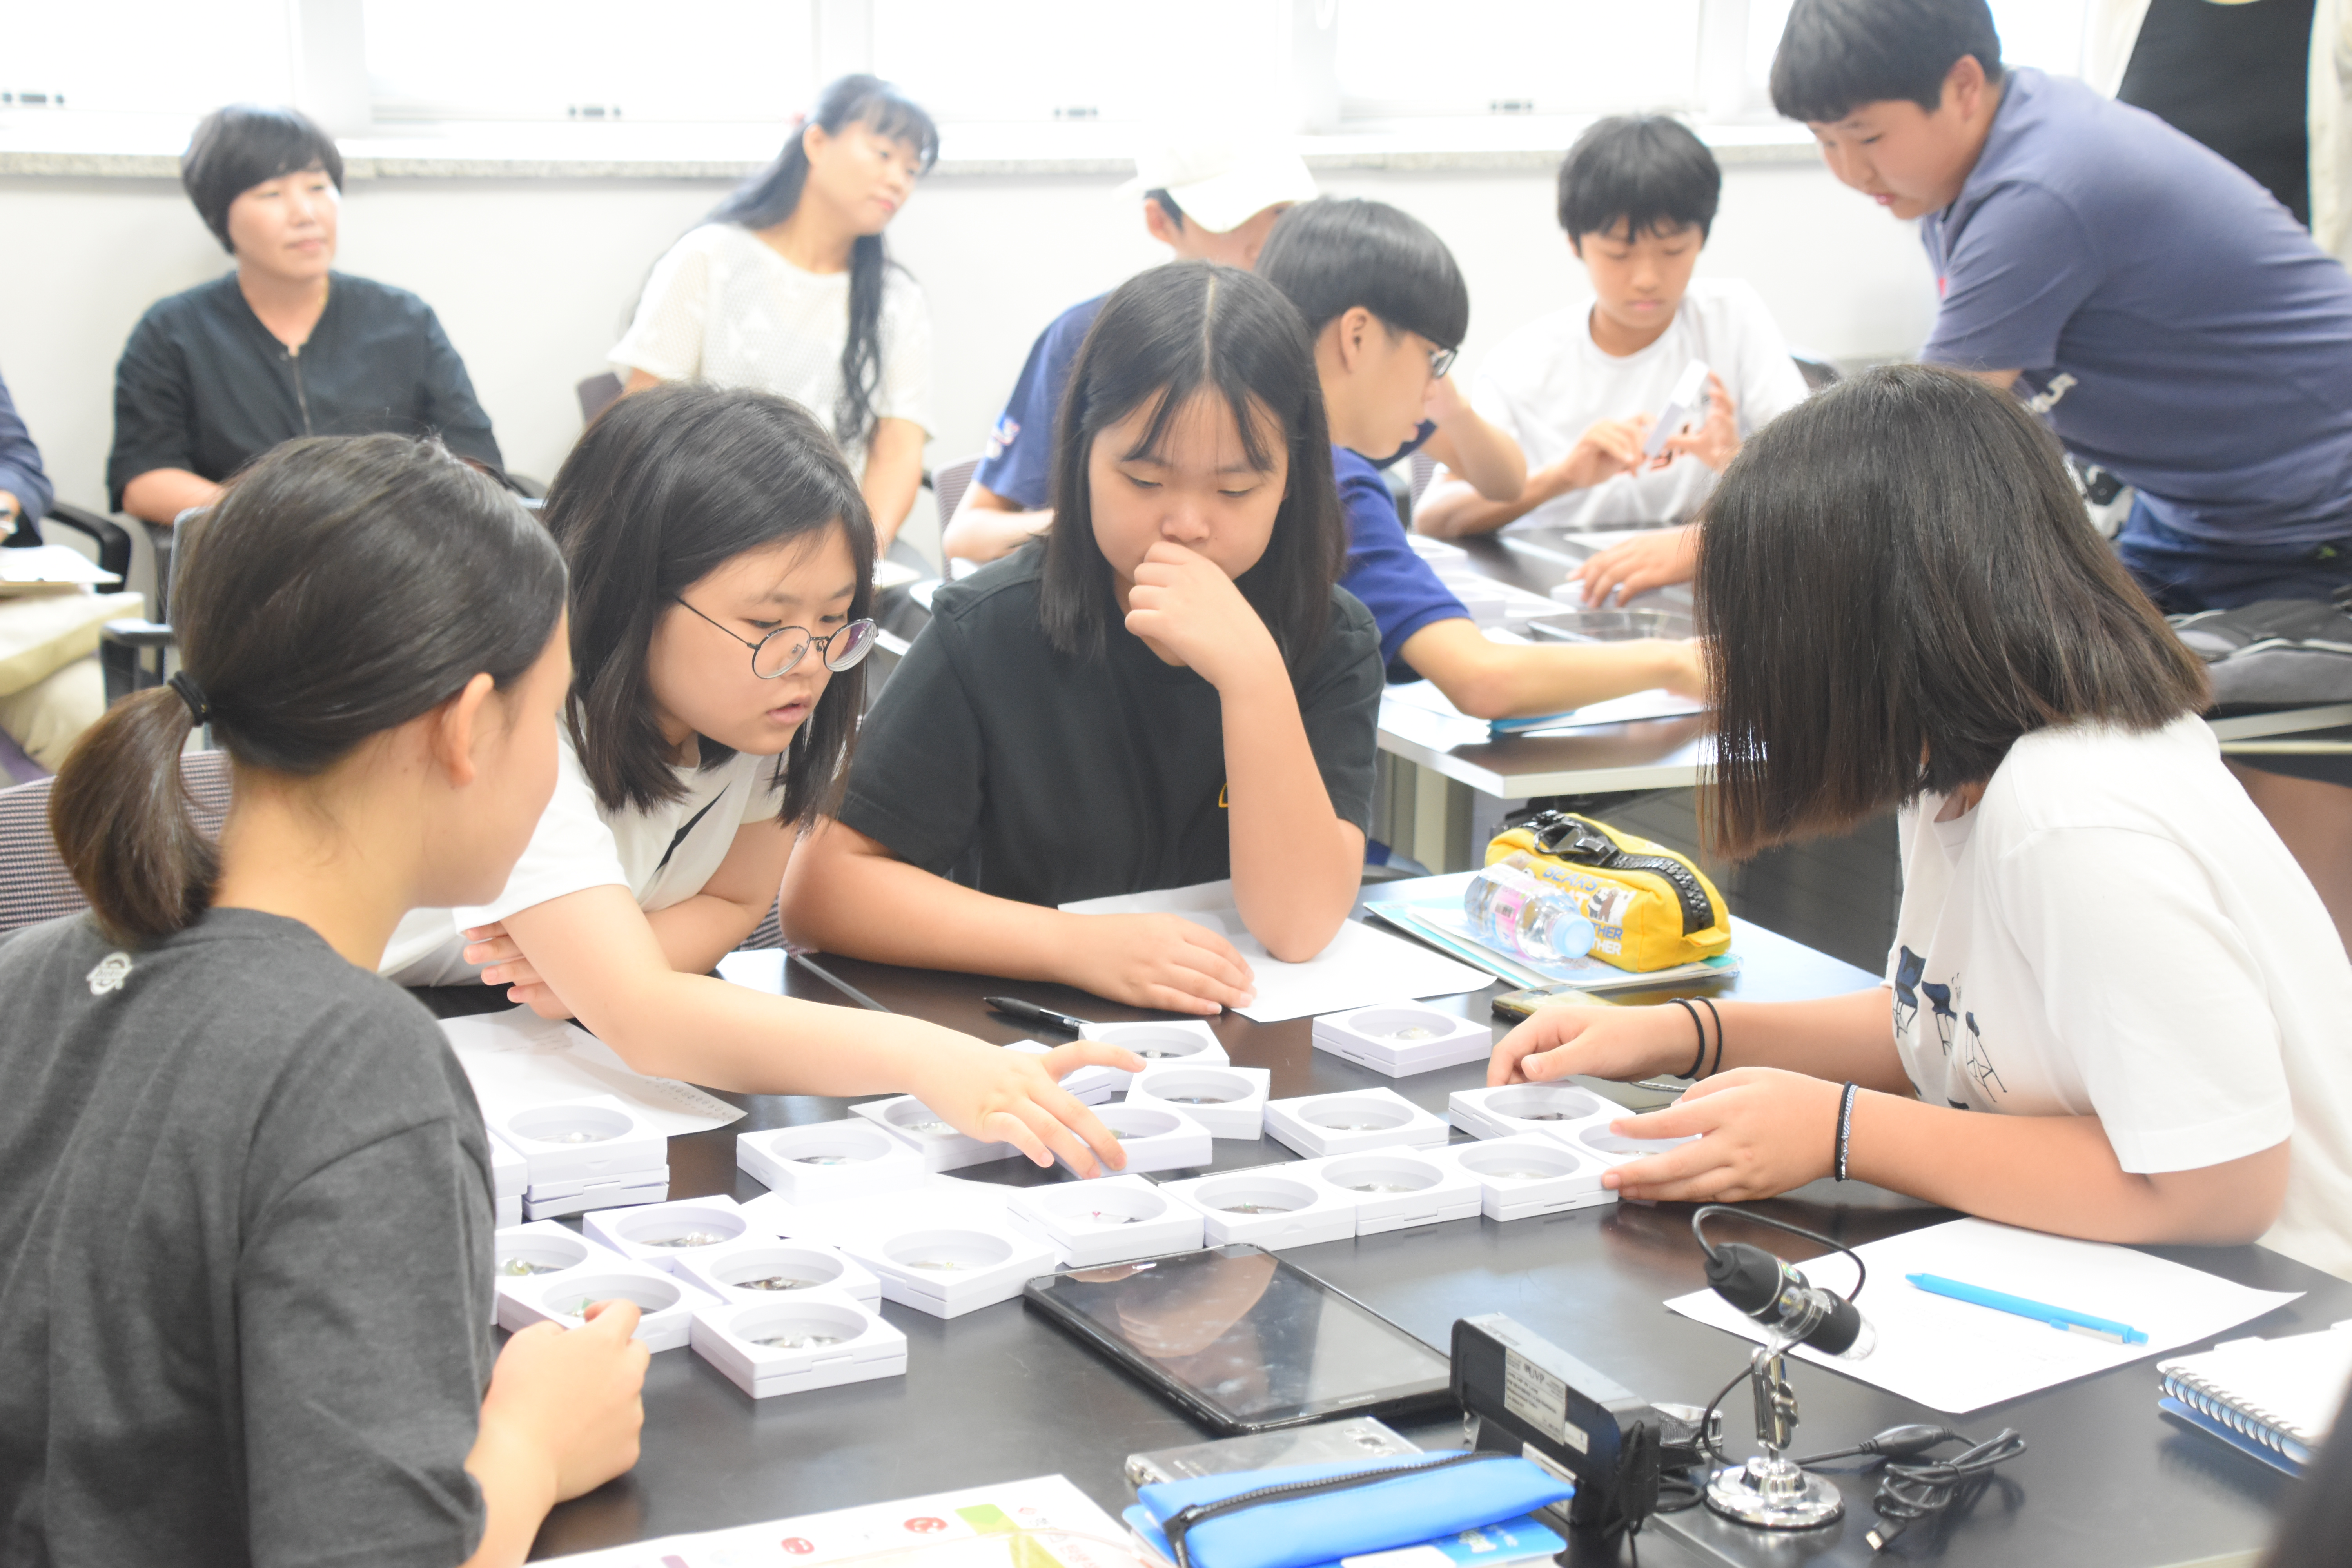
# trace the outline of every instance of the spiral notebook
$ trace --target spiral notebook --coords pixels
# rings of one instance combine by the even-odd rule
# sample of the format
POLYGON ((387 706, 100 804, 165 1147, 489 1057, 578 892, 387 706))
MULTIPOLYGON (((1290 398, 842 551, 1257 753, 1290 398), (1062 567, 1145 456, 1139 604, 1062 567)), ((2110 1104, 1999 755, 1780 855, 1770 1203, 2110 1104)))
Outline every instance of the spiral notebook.
POLYGON ((2290 1473, 2298 1475, 2326 1440, 2352 1381, 2352 1321, 2321 1332, 2226 1342, 2209 1352, 2158 1363, 2165 1394, 2158 1406, 2168 1414, 2290 1473))

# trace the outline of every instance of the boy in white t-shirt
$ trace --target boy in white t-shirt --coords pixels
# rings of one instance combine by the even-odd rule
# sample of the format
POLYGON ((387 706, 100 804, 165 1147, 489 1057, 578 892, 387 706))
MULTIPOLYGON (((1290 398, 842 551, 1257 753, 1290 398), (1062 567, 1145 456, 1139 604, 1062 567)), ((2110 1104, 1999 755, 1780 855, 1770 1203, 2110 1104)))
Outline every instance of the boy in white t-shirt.
POLYGON ((1698 586, 1717 708, 1712 835, 1733 856, 1899 808, 1906 876, 1884 985, 1822 1000, 1601 1009, 1547 1007, 1497 1046, 1489 1081, 1676 1074, 1701 1079, 1672 1108, 1617 1122, 1621 1134, 1684 1142, 1606 1173, 1620 1195, 1669 1201, 1743 1201, 1849 1176, 1994 1221, 2089 1239, 2143 1244, 2262 1244, 2352 1279, 2352 967, 2318 895, 2224 765, 2200 710, 2209 699, 2204 672, 2083 515, 2055 441, 2021 403, 1959 372, 1884 366, 1829 390, 1770 426, 1731 467, 1706 510, 1698 586))
MULTIPOLYGON (((1516 501, 1487 501, 1449 472, 1439 473, 1414 516, 1419 531, 1446 537, 1490 531, 1516 521, 1577 529, 1681 521, 1694 515, 1743 439, 1806 395, 1807 387, 1763 302, 1744 281, 1692 278, 1718 206, 1722 175, 1710 152, 1685 125, 1663 115, 1603 119, 1581 135, 1564 159, 1559 176, 1559 220, 1591 279, 1591 296, 1518 329, 1486 356, 1475 384, 1474 406, 1524 450, 1529 477, 1516 501), (1694 359, 1709 366, 1706 416, 1669 439, 1656 459, 1644 457, 1644 443, 1677 383, 1694 359)), ((1641 545, 1643 584, 1687 578, 1688 536, 1680 531, 1641 545)))

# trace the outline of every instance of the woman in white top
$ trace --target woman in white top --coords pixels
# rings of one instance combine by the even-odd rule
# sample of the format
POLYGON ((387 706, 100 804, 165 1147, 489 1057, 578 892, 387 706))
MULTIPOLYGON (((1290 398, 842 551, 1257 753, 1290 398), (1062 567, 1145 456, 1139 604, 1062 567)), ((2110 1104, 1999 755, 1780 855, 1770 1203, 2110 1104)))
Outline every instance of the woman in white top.
POLYGON ((588 429, 551 485, 542 515, 570 566, 572 675, 556 792, 499 896, 476 908, 416 911, 394 932, 382 968, 403 984, 494 984, 545 1016, 576 1016, 635 1070, 742 1092, 844 1095, 910 1092, 965 1134, 1013 1143, 1042 1165, 1057 1152, 1084 1173, 1122 1163, 1114 1137, 1055 1079, 1087 1061, 1140 1067, 1125 1050, 1082 1043, 1040 1057, 1005 1051, 925 1022, 764 994, 709 973, 766 916, 800 834, 831 803, 863 702, 862 658, 871 647, 873 535, 855 480, 814 417, 788 399, 749 390, 673 384, 623 400, 588 429))
POLYGON ((859 482, 882 550, 887 552, 916 499, 930 410, 931 330, 921 288, 887 256, 882 232, 938 156, 938 133, 929 115, 887 83, 857 74, 831 83, 805 123, 770 167, 740 187, 659 259, 643 290, 632 325, 610 355, 632 394, 665 381, 705 381, 777 393, 803 404, 832 430, 859 482))
POLYGON ((1704 517, 1696 592, 1718 707, 1713 833, 1731 854, 1849 825, 1899 804, 1906 881, 1885 986, 1825 1001, 1617 1009, 1546 1008, 1496 1047, 1489 1082, 1679 1073, 1702 1079, 1673 1108, 1616 1123, 1635 1137, 1697 1137, 1606 1176, 1626 1197, 1742 1201, 1847 1174, 1996 1221, 2111 1242, 2264 1244, 2352 1279, 2352 965, 2317 895, 2223 764, 2206 726, 2203 673, 2084 520, 2053 439, 2016 401, 1965 375, 1922 366, 1888 366, 1817 395, 1758 433, 1729 467, 1704 517))

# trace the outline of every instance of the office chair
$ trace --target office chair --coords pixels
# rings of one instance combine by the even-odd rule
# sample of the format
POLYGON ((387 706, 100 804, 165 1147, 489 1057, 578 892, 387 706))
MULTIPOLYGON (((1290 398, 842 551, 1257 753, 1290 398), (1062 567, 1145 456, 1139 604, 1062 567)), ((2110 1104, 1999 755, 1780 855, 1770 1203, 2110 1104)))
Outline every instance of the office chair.
MULTIPOLYGON (((53 780, 44 779, 0 791, 0 934, 83 910, 88 903, 66 868, 48 829, 47 810, 53 780)), ((230 774, 226 753, 208 752, 185 753, 180 760, 181 776, 193 803, 197 825, 205 835, 216 837, 230 800, 230 774)))
POLYGON ((624 383, 615 374, 606 372, 583 379, 575 384, 575 392, 584 425, 593 423, 599 415, 619 398, 624 389, 624 383))

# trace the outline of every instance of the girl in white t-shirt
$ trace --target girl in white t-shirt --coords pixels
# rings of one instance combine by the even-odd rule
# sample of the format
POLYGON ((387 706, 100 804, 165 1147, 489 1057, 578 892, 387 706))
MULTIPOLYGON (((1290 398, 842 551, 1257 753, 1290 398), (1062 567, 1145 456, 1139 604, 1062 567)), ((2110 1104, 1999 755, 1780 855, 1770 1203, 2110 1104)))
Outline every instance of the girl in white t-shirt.
POLYGON ((775 392, 808 407, 830 429, 857 476, 882 548, 887 552, 916 499, 930 413, 931 330, 922 291, 907 272, 887 259, 882 232, 938 156, 938 132, 923 109, 873 77, 855 74, 830 84, 804 124, 770 167, 740 187, 658 260, 642 293, 632 325, 610 355, 632 394, 665 381, 703 381, 775 392))
POLYGON ((635 1070, 741 1092, 842 1096, 908 1091, 967 1135, 1013 1143, 1041 1164, 1058 1152, 1082 1171, 1122 1163, 1113 1135, 1055 1080, 1083 1062, 1141 1065, 1123 1050, 1080 1043, 1040 1058, 1003 1050, 930 1024, 753 992, 709 973, 770 911, 798 836, 831 801, 864 702, 861 661, 872 644, 873 532, 854 479, 815 419, 790 400, 748 390, 672 384, 622 401, 592 426, 557 475, 541 513, 570 566, 572 674, 556 791, 501 893, 478 908, 416 911, 394 932, 382 968, 407 985, 490 983, 545 1016, 576 1016, 635 1070))
POLYGON ((2053 440, 2016 401, 1969 377, 1925 366, 1888 366, 1821 395, 1762 431, 1732 464, 1705 515, 1696 591, 1718 703, 1713 834, 1730 854, 1845 826, 1899 805, 1906 881, 1885 986, 1831 1000, 1608 1010, 1546 1008, 1496 1047, 1490 1082, 1679 1073, 1702 1079, 1673 1108, 1616 1123, 1633 1136, 1696 1138, 1605 1178, 1627 1197, 1740 1201, 1846 1175, 1995 1220, 2099 1240, 2266 1245, 2352 1279, 2352 1060, 2342 1034, 2352 1009, 2352 965, 2317 895, 2226 768, 2198 713, 2207 700, 2201 670, 2084 520, 2053 440))

